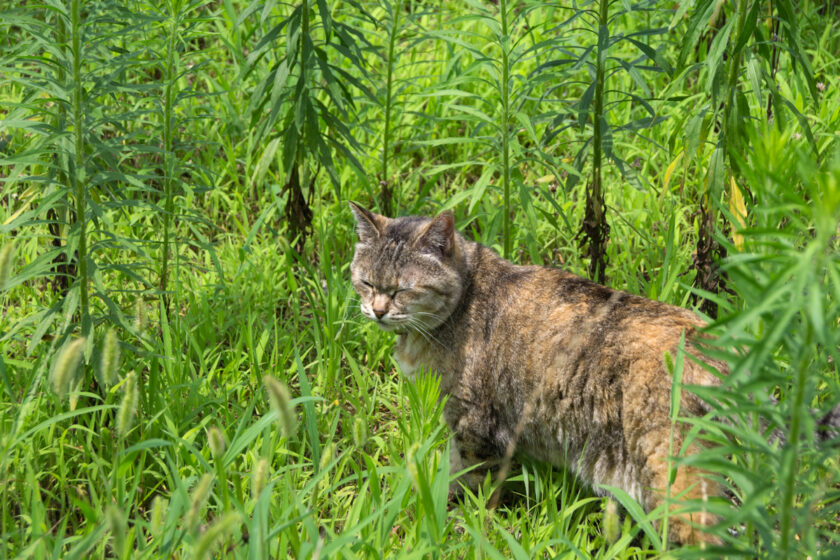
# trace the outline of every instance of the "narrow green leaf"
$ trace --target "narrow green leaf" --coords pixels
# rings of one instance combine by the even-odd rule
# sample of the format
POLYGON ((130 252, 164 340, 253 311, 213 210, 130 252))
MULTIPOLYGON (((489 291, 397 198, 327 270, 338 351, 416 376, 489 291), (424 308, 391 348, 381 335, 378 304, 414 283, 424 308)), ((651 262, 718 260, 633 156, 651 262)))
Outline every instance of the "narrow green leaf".
POLYGON ((725 75, 725 65, 723 61, 723 56, 726 50, 735 20, 730 18, 721 29, 717 30, 709 50, 706 60, 707 71, 706 90, 709 91, 713 89, 713 83, 717 77, 725 75))

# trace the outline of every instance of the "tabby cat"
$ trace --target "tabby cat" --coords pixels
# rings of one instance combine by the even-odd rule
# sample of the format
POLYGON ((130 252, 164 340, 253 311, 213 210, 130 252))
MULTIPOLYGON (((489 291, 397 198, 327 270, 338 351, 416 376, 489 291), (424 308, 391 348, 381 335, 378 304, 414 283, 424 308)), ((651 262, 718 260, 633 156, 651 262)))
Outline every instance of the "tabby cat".
MULTIPOLYGON (((683 447, 684 436, 678 424, 672 438, 670 407, 672 380, 665 363, 666 353, 675 356, 684 333, 686 352, 697 355, 698 329, 704 325, 691 311, 610 289, 556 268, 514 265, 482 245, 469 241, 455 231, 452 212, 445 212, 434 218, 410 217, 390 219, 352 204, 359 238, 351 268, 352 282, 361 299, 361 312, 380 327, 399 334, 394 355, 404 374, 410 376, 422 366, 440 374, 442 394, 448 395, 443 414, 452 432, 451 473, 479 465, 454 483, 459 490, 461 481, 474 488, 506 462, 515 451, 570 469, 589 484, 619 486, 649 510, 662 503, 668 483, 670 453, 683 447)), ((670 487, 671 496, 703 500, 720 492, 694 468, 680 466, 670 487)), ((669 532, 673 539, 683 543, 713 540, 697 528, 714 524, 714 516, 702 513, 672 517, 669 532)), ((726 371, 720 362, 707 369, 689 359, 684 360, 683 384, 714 385, 721 381, 710 370, 726 371)), ((708 409, 700 399, 685 390, 681 395, 681 413, 702 414, 708 409)))

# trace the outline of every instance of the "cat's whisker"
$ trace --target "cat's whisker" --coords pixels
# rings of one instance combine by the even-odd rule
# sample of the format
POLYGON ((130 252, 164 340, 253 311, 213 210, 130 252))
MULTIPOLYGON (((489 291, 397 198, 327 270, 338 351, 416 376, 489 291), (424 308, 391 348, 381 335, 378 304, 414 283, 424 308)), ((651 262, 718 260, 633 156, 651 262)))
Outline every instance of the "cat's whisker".
POLYGON ((414 330, 423 336, 427 342, 431 342, 432 340, 442 347, 444 347, 444 344, 432 334, 428 327, 417 319, 412 317, 409 317, 406 323, 408 327, 409 326, 414 327, 414 330))
POLYGON ((415 315, 427 316, 441 322, 445 319, 444 318, 437 314, 429 312, 417 311, 413 312, 414 316, 415 315))
POLYGON ((362 312, 360 306, 348 306, 345 311, 342 321, 346 322, 352 320, 357 320, 361 317, 363 319, 367 319, 362 312))
MULTIPOLYGON (((421 335, 428 343, 432 343, 433 341, 428 333, 423 330, 419 328, 415 327, 414 331, 421 335)), ((437 342, 436 339, 435 342, 437 342)))
POLYGON ((428 317, 434 320, 436 325, 435 328, 447 322, 448 318, 443 317, 435 313, 420 311, 412 311, 411 315, 415 317, 418 316, 428 317))
POLYGON ((361 314, 361 309, 360 305, 361 301, 359 297, 348 297, 343 319, 345 321, 351 318, 351 310, 355 310, 354 316, 361 314), (358 305, 354 305, 355 302, 358 305))
POLYGON ((406 328, 414 331, 424 336, 424 337, 428 342, 428 338, 426 335, 425 331, 424 331, 421 323, 415 319, 408 317, 404 322, 406 328))

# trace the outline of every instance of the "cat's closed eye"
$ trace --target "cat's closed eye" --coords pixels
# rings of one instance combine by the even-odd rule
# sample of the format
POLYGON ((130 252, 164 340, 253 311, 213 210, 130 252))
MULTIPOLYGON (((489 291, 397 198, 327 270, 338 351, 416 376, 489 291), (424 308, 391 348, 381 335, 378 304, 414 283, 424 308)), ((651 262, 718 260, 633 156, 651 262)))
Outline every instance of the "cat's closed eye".
POLYGON ((387 295, 392 299, 396 298, 398 294, 408 292, 413 288, 408 287, 400 288, 384 287, 380 287, 366 280, 360 280, 361 284, 370 290, 376 293, 387 295))

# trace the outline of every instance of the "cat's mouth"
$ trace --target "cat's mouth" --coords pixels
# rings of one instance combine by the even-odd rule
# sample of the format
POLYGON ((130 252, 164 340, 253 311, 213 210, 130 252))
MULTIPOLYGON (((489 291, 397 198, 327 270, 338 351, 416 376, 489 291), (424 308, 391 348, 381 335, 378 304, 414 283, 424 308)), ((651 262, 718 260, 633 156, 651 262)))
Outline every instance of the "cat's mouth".
POLYGON ((407 314, 399 314, 394 316, 390 313, 383 314, 382 316, 377 316, 372 310, 368 309, 363 306, 362 313, 365 317, 374 322, 380 329, 391 332, 396 331, 398 334, 407 330, 406 329, 411 317, 407 314))
POLYGON ((396 331, 405 331, 405 326, 408 321, 408 317, 390 317, 386 315, 380 318, 373 319, 380 329, 391 332, 396 331))
POLYGON ((405 321, 397 320, 385 317, 376 320, 377 326, 384 330, 389 331, 393 331, 401 328, 405 321))

